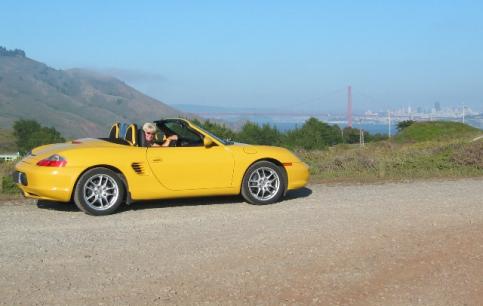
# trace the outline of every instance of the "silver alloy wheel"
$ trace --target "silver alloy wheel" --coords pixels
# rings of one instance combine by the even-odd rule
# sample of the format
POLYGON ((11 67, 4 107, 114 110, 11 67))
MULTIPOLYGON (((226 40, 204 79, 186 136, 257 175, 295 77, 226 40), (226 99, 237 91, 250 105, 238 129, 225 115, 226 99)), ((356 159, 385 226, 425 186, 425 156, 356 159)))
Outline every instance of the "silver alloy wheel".
POLYGON ((115 180, 111 176, 103 174, 99 174, 93 176, 88 179, 84 185, 83 192, 83 197, 88 206, 93 209, 99 211, 107 210, 115 204, 118 198, 119 194, 119 187, 115 180))
POLYGON ((248 188, 251 195, 258 200, 263 201, 269 200, 275 196, 279 190, 280 186, 280 180, 279 176, 276 171, 271 168, 267 167, 261 167, 252 172, 248 180, 248 188))

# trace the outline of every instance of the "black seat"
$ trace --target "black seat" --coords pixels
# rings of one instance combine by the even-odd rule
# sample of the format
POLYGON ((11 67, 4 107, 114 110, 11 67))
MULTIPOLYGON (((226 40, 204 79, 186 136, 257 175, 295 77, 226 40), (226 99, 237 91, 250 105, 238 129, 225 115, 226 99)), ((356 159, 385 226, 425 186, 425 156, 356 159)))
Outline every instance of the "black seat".
POLYGON ((126 129, 124 139, 130 143, 134 146, 137 146, 138 144, 138 132, 137 125, 135 124, 130 124, 126 129))
POLYGON ((137 136, 138 141, 137 145, 140 147, 146 147, 146 140, 144 132, 142 128, 140 128, 139 130, 138 128, 137 134, 138 138, 137 136))
POLYGON ((119 138, 120 126, 120 124, 121 123, 117 122, 113 124, 110 130, 108 138, 112 140, 119 138))

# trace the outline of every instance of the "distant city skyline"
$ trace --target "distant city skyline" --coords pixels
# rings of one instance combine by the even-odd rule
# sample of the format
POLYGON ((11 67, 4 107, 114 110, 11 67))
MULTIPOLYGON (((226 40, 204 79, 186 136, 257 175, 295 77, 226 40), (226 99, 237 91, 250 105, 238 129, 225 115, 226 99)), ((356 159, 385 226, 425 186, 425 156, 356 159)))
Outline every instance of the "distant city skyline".
POLYGON ((345 88, 352 84, 354 112, 375 111, 401 107, 428 108, 439 102, 441 107, 465 105, 476 111, 483 112, 483 1, 416 1, 392 2, 366 1, 362 2, 284 1, 194 1, 172 2, 144 1, 129 2, 125 1, 17 1, 5 0, 0 11, 0 45, 12 49, 18 48, 26 51, 27 56, 58 69, 86 68, 112 74, 145 93, 171 105, 190 104, 235 107, 280 108, 290 110, 307 108, 343 113, 346 107, 345 88))
MULTIPOLYGON (((306 110, 302 108, 297 108, 297 110, 286 110, 278 108, 262 107, 247 107, 225 106, 208 105, 186 104, 174 104, 173 106, 187 112, 198 113, 209 113, 232 112, 249 113, 270 114, 278 113, 283 114, 308 114, 312 113, 321 114, 346 115, 347 109, 342 109, 339 111, 331 112, 320 109, 306 110)), ((376 115, 385 114, 389 111, 393 113, 418 114, 428 114, 432 113, 435 115, 447 114, 451 113, 451 117, 455 117, 457 113, 462 113, 464 107, 467 115, 475 115, 483 112, 463 104, 443 105, 438 101, 431 106, 425 107, 415 105, 399 106, 395 106, 384 109, 376 109, 370 108, 353 112, 356 115, 363 115, 372 114, 376 115)))

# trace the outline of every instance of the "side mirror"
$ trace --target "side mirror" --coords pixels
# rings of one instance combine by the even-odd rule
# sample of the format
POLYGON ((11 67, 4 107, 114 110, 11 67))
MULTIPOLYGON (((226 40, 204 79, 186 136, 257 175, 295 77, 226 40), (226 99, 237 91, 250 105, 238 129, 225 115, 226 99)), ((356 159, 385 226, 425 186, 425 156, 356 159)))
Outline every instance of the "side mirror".
POLYGON ((203 139, 203 143, 206 148, 208 148, 214 145, 214 143, 212 139, 208 137, 205 136, 203 139))

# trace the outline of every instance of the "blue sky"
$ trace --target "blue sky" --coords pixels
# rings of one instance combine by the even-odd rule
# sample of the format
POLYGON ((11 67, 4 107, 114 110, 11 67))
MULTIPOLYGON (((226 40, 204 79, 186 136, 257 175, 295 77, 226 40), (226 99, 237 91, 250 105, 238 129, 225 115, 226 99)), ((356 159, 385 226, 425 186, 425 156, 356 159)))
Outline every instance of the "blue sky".
POLYGON ((431 107, 436 100, 444 106, 466 105, 483 112, 483 1, 76 1, 8 1, 2 1, 0 13, 0 44, 10 49, 21 48, 32 58, 59 69, 79 67, 93 69, 116 75, 142 91, 169 104, 193 104, 227 106, 273 107, 280 106, 286 110, 310 109, 318 111, 345 112, 345 87, 350 84, 353 88, 353 102, 355 110, 375 110, 406 106, 431 107))

